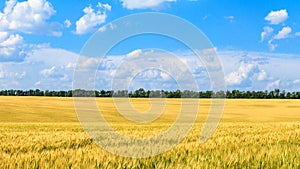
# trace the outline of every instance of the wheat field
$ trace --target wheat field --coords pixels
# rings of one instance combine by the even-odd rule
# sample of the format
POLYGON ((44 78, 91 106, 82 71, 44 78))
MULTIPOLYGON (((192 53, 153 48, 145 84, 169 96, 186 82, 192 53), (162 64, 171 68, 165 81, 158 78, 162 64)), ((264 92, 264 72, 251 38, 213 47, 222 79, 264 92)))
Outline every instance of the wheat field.
MULTIPOLYGON (((109 153, 100 147, 87 136, 77 119, 72 98, 40 97, 0 97, 0 168, 296 168, 300 169, 300 100, 238 100, 232 99, 226 100, 223 117, 216 131, 210 139, 203 144, 199 144, 199 136, 210 108, 211 100, 207 99, 199 99, 200 107, 196 122, 191 130, 181 143, 165 153, 156 156, 145 158, 135 158, 123 157, 109 153)), ((123 134, 132 137, 142 138, 156 135, 168 129, 176 118, 180 109, 180 99, 167 99, 163 114, 156 120, 148 124, 136 124, 125 119, 118 113, 111 98, 97 98, 97 102, 104 116, 114 129, 123 134)), ((131 104, 137 111, 144 111, 150 109, 150 102, 146 99, 131 99, 131 104)))

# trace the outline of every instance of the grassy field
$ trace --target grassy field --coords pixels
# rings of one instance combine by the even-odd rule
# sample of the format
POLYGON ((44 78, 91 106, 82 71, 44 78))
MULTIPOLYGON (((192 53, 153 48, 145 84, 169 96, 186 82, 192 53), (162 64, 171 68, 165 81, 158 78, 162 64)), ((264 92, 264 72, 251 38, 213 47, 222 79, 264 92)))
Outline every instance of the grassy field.
MULTIPOLYGON (((78 122, 74 108, 72 98, 28 97, 0 97, 0 168, 295 168, 300 169, 300 100, 226 100, 224 114, 217 130, 211 138, 203 144, 199 144, 199 136, 210 107, 211 100, 199 100, 200 108, 197 120, 190 133, 182 142, 166 153, 147 158, 127 158, 114 155, 105 151, 95 144, 85 133, 78 122)), ((143 138, 155 135, 167 129, 176 118, 180 107, 180 99, 168 99, 164 114, 158 119, 148 125, 137 124, 127 121, 119 115, 110 97, 96 100, 105 117, 117 131, 127 136, 143 138)), ((149 110, 150 106, 148 99, 132 99, 131 104, 139 111, 149 110)))

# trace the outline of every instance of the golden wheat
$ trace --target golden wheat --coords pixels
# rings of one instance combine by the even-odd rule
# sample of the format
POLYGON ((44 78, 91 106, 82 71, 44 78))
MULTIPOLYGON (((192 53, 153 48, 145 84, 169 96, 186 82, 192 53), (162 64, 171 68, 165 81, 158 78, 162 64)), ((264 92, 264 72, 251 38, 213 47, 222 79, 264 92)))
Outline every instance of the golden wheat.
MULTIPOLYGON (((203 144, 199 144, 199 136, 210 105, 211 100, 200 100, 200 109, 197 121, 188 135, 182 142, 166 153, 147 158, 127 158, 118 156, 105 151, 90 139, 83 130, 77 120, 72 98, 24 97, 0 97, 0 168, 300 168, 300 121, 299 100, 227 100, 222 120, 212 138, 203 144)), ((118 114, 110 97, 96 100, 105 117, 118 132, 133 137, 149 137, 165 131, 177 116, 180 99, 167 99, 167 105, 164 113, 160 118, 148 125, 144 124, 136 124, 127 121, 118 114)), ((150 104, 147 99, 132 99, 131 103, 137 110, 142 111, 149 109, 150 104)))

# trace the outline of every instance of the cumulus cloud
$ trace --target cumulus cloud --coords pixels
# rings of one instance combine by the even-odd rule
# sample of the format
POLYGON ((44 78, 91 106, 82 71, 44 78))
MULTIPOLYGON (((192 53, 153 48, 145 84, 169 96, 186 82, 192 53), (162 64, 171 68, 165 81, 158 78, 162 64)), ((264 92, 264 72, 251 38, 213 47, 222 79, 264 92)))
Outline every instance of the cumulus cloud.
POLYGON ((67 28, 71 27, 72 24, 70 20, 66 19, 64 22, 65 27, 67 28))
POLYGON ((140 56, 142 54, 142 50, 140 49, 136 49, 138 50, 135 50, 131 52, 126 55, 127 57, 131 57, 131 58, 140 56))
POLYGON ((178 85, 171 77, 170 75, 163 71, 156 69, 147 69, 137 74, 132 80, 129 86, 129 90, 135 90, 142 87, 142 88, 146 88, 148 90, 157 90, 166 89, 166 87, 173 87, 173 90, 178 85))
POLYGON ((164 80, 170 80, 171 76, 170 78, 170 75, 162 71, 161 70, 160 77, 164 80))
POLYGON ((254 69, 254 65, 252 64, 241 63, 241 64, 237 71, 232 72, 225 77, 227 85, 240 85, 243 81, 247 79, 253 70, 254 69))
POLYGON ((21 32, 29 34, 44 34, 56 36, 60 36, 63 34, 60 30, 61 26, 59 23, 49 22, 48 21, 56 12, 53 7, 51 3, 46 0, 29 0, 21 2, 17 2, 16 0, 7 0, 5 6, 4 11, 0 13, 0 31, 10 31, 21 32))
POLYGON ((237 84, 238 80, 235 81, 236 85, 232 84, 227 86, 229 90, 235 89, 246 90, 271 90, 277 87, 290 91, 295 91, 299 90, 299 84, 292 83, 299 78, 299 74, 294 70, 299 70, 300 59, 300 55, 268 53, 260 52, 247 52, 246 57, 245 56, 245 52, 241 51, 222 51, 218 53, 222 62, 225 75, 227 82, 229 76, 238 77, 237 79, 243 79, 240 84, 237 84), (238 71, 243 63, 248 70, 252 67, 246 65, 250 64, 255 66, 249 72, 247 76, 239 75, 243 73, 232 73, 235 72, 241 72, 243 71, 238 71), (277 80, 280 80, 279 87, 277 80), (244 77, 246 78, 239 78, 244 77))
POLYGON ((49 20, 56 12, 53 7, 51 3, 46 0, 26 0, 19 2, 16 0, 6 0, 3 11, 0 11, 0 61, 11 61, 18 62, 23 61, 26 56, 34 49, 39 48, 40 44, 36 45, 26 44, 22 34, 34 34, 41 35, 58 36, 62 36, 61 30, 62 26, 60 23, 54 22, 50 22, 49 20))
POLYGON ((268 26, 266 26, 263 28, 263 32, 261 34, 261 42, 265 40, 265 38, 269 36, 269 35, 273 33, 274 29, 268 26))
POLYGON ((75 63, 78 58, 78 54, 62 49, 51 48, 47 46, 39 48, 35 49, 34 49, 24 61, 24 62, 29 63, 42 63, 48 65, 45 67, 50 67, 50 68, 54 66, 57 68, 61 67, 72 68, 73 68, 75 63))
POLYGON ((19 79, 23 79, 26 75, 27 73, 24 71, 22 72, 18 73, 20 72, 15 73, 15 77, 19 79))
POLYGON ((166 2, 174 2, 177 0, 146 0, 142 1, 132 0, 120 0, 122 3, 123 7, 131 10, 136 9, 141 9, 154 8, 159 6, 166 2))
POLYGON ((77 67, 79 67, 81 71, 83 70, 94 71, 96 68, 97 70, 97 68, 99 64, 102 59, 100 58, 93 58, 81 57, 76 66, 77 67))
MULTIPOLYGON (((279 46, 275 43, 273 42, 276 40, 285 39, 291 37, 292 28, 288 26, 283 27, 277 34, 273 34, 274 30, 272 27, 266 26, 263 28, 263 32, 261 34, 261 42, 262 42, 268 38, 268 39, 267 43, 270 50, 271 51, 273 51, 279 46), (272 36, 271 36, 272 34, 274 35, 272 36)), ((297 36, 297 33, 296 34, 297 36)))
POLYGON ((300 79, 297 79, 292 82, 294 83, 297 84, 295 83, 300 83, 300 79))
POLYGON ((278 45, 273 43, 273 39, 270 39, 268 42, 268 44, 270 51, 274 51, 277 47, 278 45))
POLYGON ((296 32, 295 34, 296 36, 300 36, 300 32, 296 32))
POLYGON ((0 42, 2 42, 8 37, 9 33, 7 32, 0 32, 0 42))
POLYGON ((22 36, 18 34, 14 34, 8 35, 7 33, 7 35, 0 37, 0 61, 10 61, 14 59, 22 59, 24 54, 23 47, 25 46, 24 41, 22 36))
POLYGON ((108 4, 102 4, 99 2, 97 6, 97 7, 107 9, 105 10, 111 11, 111 6, 108 4))
MULTIPOLYGON (((269 48, 270 51, 274 51, 278 46, 279 45, 273 42, 276 40, 285 39, 290 37, 290 33, 292 32, 292 28, 288 26, 283 27, 277 34, 273 35, 274 30, 273 28, 269 26, 265 26, 263 29, 263 31, 261 34, 261 42, 266 41, 264 40, 268 39, 267 44, 269 48)), ((272 25, 277 25, 284 22, 288 17, 288 14, 285 8, 277 11, 271 11, 265 18, 266 21, 270 21, 268 22, 272 25)))
MULTIPOLYGON (((273 36, 268 40, 268 44, 270 51, 274 51, 278 46, 278 45, 274 43, 274 39, 275 40, 285 39, 291 37, 290 35, 292 31, 292 28, 288 26, 284 27, 277 33, 277 34, 273 36)), ((269 27, 265 27, 264 30, 264 32, 262 32, 261 37, 261 41, 262 41, 269 35, 273 32, 273 29, 269 27)))
POLYGON ((267 74, 265 70, 261 70, 258 75, 258 76, 257 80, 261 81, 266 80, 267 76, 267 74))
POLYGON ((76 29, 75 33, 78 34, 84 34, 96 31, 96 27, 106 22, 107 15, 106 12, 111 10, 111 6, 108 4, 104 4, 98 3, 97 8, 98 8, 96 12, 91 6, 90 6, 83 9, 84 15, 77 21, 76 22, 76 29))
POLYGON ((121 56, 108 56, 101 61, 98 68, 98 76, 97 85, 102 88, 109 88, 111 84, 116 89, 126 89, 126 84, 130 84, 132 88, 136 89, 143 86, 146 89, 164 89, 173 90, 178 89, 178 85, 176 82, 181 82, 181 87, 189 89, 195 89, 194 81, 198 81, 202 89, 210 85, 208 76, 205 73, 200 73, 199 69, 202 67, 201 62, 197 56, 192 56, 195 54, 188 54, 188 56, 179 54, 178 58, 175 56, 160 50, 144 50, 138 49, 121 56), (202 78, 203 74, 204 74, 208 78, 202 78), (114 79, 114 83, 112 83, 112 79, 114 79), (189 77, 194 75, 194 77, 189 77))
POLYGON ((29 53, 27 57, 21 62, 0 62, 0 72, 3 72, 3 78, 0 78, 0 88, 5 89, 23 89, 38 88, 44 90, 64 90, 71 89, 72 85, 72 79, 74 72, 74 66, 76 62, 78 55, 74 53, 61 49, 55 49, 47 47, 43 47, 35 49, 29 53))
MULTIPOLYGON (((141 86, 147 89, 156 89, 175 90, 179 88, 176 82, 178 79, 188 85, 190 79, 184 78, 187 77, 186 71, 190 71, 199 86, 200 90, 210 90, 210 78, 202 62, 192 58, 193 56, 183 51, 176 53, 177 62, 169 56, 165 57, 166 53, 159 51, 142 50, 138 57, 127 57, 128 54, 111 56, 110 54, 104 58, 85 58, 76 66, 82 66, 82 68, 91 68, 94 76, 96 70, 96 89, 101 89, 110 90, 114 78, 118 77, 126 79, 128 77, 135 78, 129 83, 134 90, 141 86), (141 69, 131 76, 127 74, 125 70, 134 70, 138 65, 141 69), (128 64, 122 66, 124 70, 120 69, 121 64, 127 60, 128 64), (166 66, 166 68, 158 67, 160 64, 166 66), (136 65, 130 63, 135 60, 136 65), (180 63, 180 66, 176 66, 180 63)), ((294 70, 299 70, 300 59, 300 55, 294 55, 270 53, 247 52, 246 56, 244 51, 218 51, 222 63, 227 84, 229 90, 235 89, 246 90, 271 90, 278 87, 288 90, 299 90, 299 74, 294 70)), ((5 89, 15 88, 22 89, 38 88, 44 90, 67 90, 72 88, 72 81, 78 55, 68 51, 60 49, 52 49, 47 47, 36 49, 25 58, 23 62, 0 62, 0 88, 5 89)), ((187 86, 188 89, 195 89, 191 87, 187 86)), ((86 85, 86 80, 83 85, 86 85)))
POLYGON ((103 26, 99 28, 98 31, 101 32, 105 32, 107 30, 107 26, 103 26))
POLYGON ((285 21, 288 17, 288 11, 287 13, 286 9, 280 9, 282 10, 275 11, 271 11, 265 18, 265 20, 270 22, 270 24, 276 25, 281 23, 285 21))
POLYGON ((279 31, 277 35, 274 36, 274 39, 284 39, 289 37, 289 35, 292 31, 292 29, 288 26, 284 27, 283 26, 282 30, 279 31))
POLYGON ((273 89, 279 88, 280 84, 281 81, 279 80, 278 80, 268 83, 266 89, 271 90, 275 90, 273 89))
POLYGON ((55 70, 55 66, 54 66, 49 69, 44 69, 40 72, 43 76, 47 77, 53 74, 55 70))
POLYGON ((6 47, 18 45, 23 43, 23 37, 18 34, 14 35, 10 35, 7 39, 0 43, 0 46, 6 47))
POLYGON ((113 30, 117 27, 115 24, 110 23, 107 25, 105 25, 99 28, 98 31, 100 32, 104 32, 108 30, 108 29, 113 30))

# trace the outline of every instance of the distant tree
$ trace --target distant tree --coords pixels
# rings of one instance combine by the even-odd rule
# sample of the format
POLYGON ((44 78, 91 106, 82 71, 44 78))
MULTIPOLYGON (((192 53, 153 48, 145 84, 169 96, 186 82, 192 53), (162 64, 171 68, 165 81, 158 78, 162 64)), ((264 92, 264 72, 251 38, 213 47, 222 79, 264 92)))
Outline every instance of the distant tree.
POLYGON ((69 90, 67 93, 67 97, 72 97, 72 90, 69 90))
POLYGON ((137 90, 133 93, 133 97, 141 97, 141 98, 145 97, 146 93, 144 89, 142 88, 141 88, 137 90))
POLYGON ((275 89, 274 92, 275 98, 279 98, 280 92, 280 90, 279 89, 275 89))
POLYGON ((282 99, 284 99, 286 97, 286 93, 284 89, 280 94, 279 98, 280 97, 282 99))
POLYGON ((100 97, 105 97, 106 95, 106 91, 105 90, 101 90, 100 93, 100 97))
POLYGON ((215 93, 215 97, 218 98, 225 98, 226 96, 225 92, 223 91, 218 91, 215 93))
POLYGON ((146 94, 146 98, 148 94, 148 97, 153 98, 162 98, 166 97, 165 91, 161 90, 154 90, 150 91, 147 91, 146 94))
POLYGON ((286 99, 291 99, 291 93, 289 92, 287 92, 286 97, 286 99))
POLYGON ((265 90, 264 95, 265 100, 266 99, 270 97, 267 96, 269 96, 268 94, 268 90, 265 90))
POLYGON ((270 91, 269 96, 269 98, 274 99, 272 98, 276 98, 275 97, 274 91, 270 91))
POLYGON ((213 91, 206 91, 204 97, 205 98, 211 98, 213 94, 213 91))

